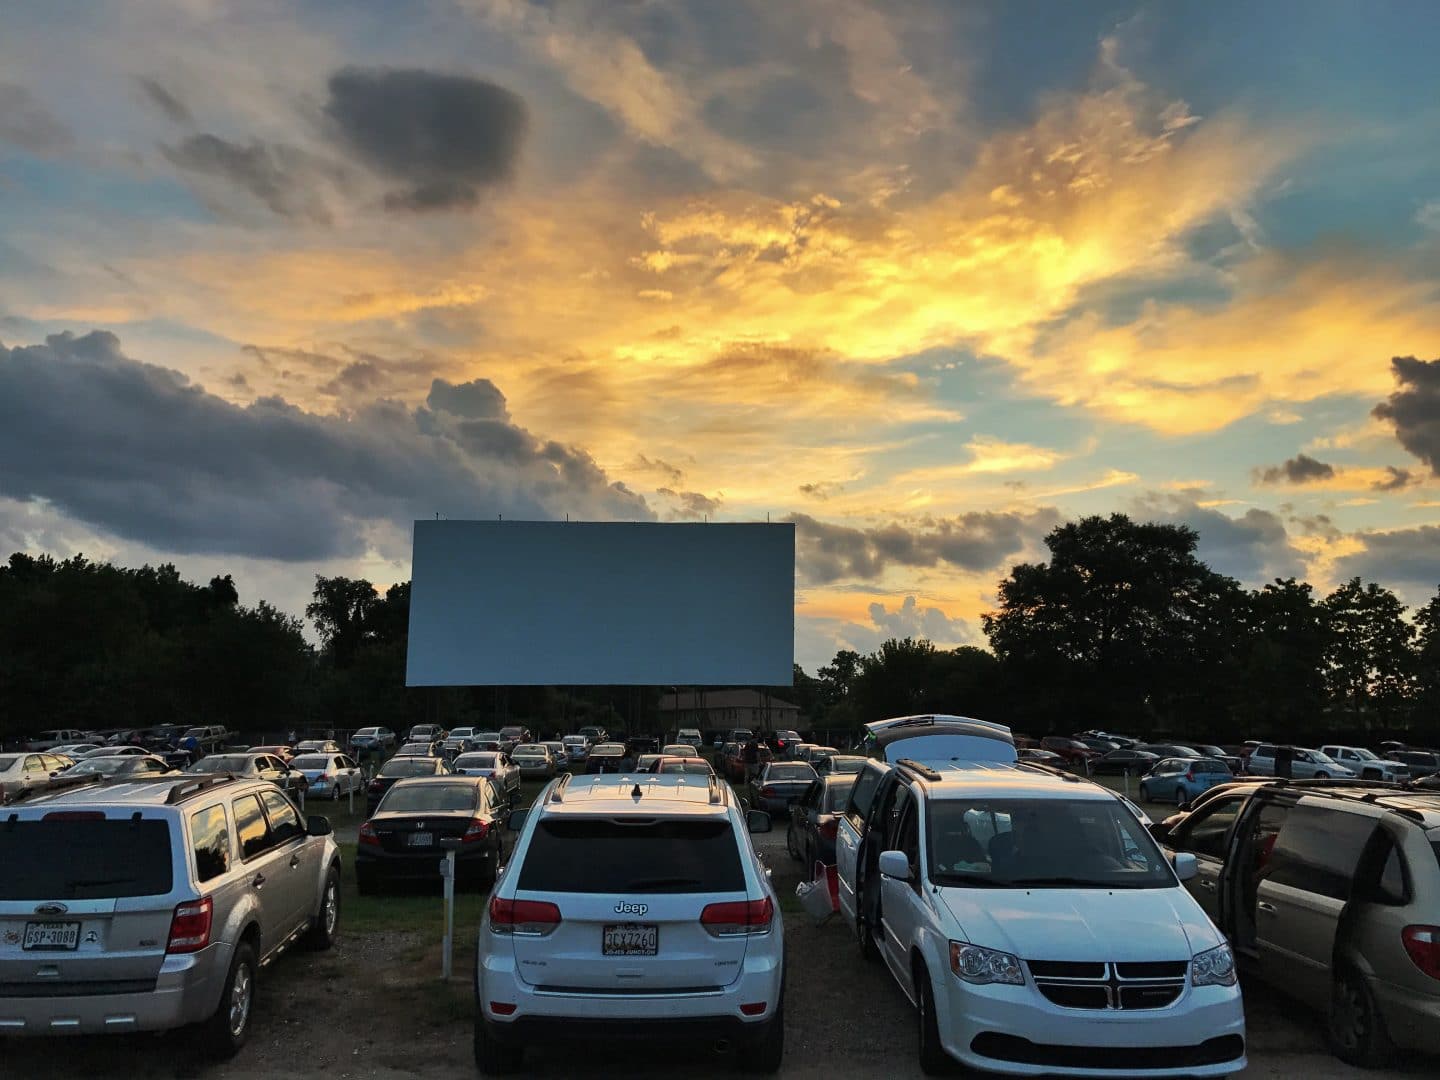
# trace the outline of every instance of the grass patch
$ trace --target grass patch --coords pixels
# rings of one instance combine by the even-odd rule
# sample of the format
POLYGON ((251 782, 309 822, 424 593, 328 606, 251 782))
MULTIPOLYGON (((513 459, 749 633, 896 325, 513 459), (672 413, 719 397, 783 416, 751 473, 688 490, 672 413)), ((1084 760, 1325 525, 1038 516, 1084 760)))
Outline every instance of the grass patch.
MULTIPOLYGON (((339 844, 344 865, 342 876, 342 923, 345 931, 360 934, 388 931, 413 931, 421 934, 428 940, 439 941, 444 931, 444 909, 443 896, 438 883, 433 891, 400 892, 362 897, 357 893, 354 872, 355 844, 339 844)), ((488 898, 488 892, 461 891, 456 893, 455 912, 456 941, 469 940, 472 944, 488 898)))

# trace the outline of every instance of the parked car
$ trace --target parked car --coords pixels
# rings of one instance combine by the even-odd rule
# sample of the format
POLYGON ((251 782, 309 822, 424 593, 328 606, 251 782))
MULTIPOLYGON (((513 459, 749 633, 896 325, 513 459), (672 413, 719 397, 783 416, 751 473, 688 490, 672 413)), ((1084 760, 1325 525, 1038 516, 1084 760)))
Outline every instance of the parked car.
POLYGON ((52 753, 37 752, 33 753, 0 753, 0 804, 5 804, 34 793, 74 785, 77 779, 71 775, 73 763, 71 759, 52 753))
POLYGON ((250 1036, 256 980, 293 944, 328 949, 339 931, 341 856, 324 817, 302 818, 288 799, 267 781, 176 774, 115 786, 93 785, 41 796, 7 811, 7 824, 0 831, 0 866, 26 870, 0 874, 0 1010, 6 1037, 162 1031, 197 1024, 203 1053, 218 1058, 233 1057, 250 1036), (274 881, 273 888, 256 888, 256 881, 274 881))
POLYGON ((738 1062, 755 1072, 774 1073, 783 1057, 784 928, 778 898, 745 832, 770 829, 766 814, 743 814, 725 785, 681 783, 687 777, 652 777, 637 801, 629 777, 565 775, 550 784, 528 811, 516 811, 510 822, 519 833, 507 868, 491 897, 479 931, 475 985, 474 1052, 481 1074, 517 1071, 527 1046, 576 1039, 583 1048, 593 1045, 598 1030, 622 1031, 627 1038, 688 1036, 708 1046, 722 1040, 734 1047, 738 1062), (643 971, 644 993, 613 993, 637 971, 643 971), (696 977, 713 972, 704 992, 697 992, 696 977))
POLYGON ((438 740, 415 742, 407 742, 399 748, 394 756, 401 757, 411 756, 426 757, 439 757, 444 756, 444 741, 438 740))
POLYGON ((222 725, 205 725, 192 727, 184 731, 179 738, 179 742, 183 744, 193 739, 201 751, 206 754, 217 751, 226 745, 231 737, 230 732, 222 725))
POLYGON ((100 746, 81 755, 79 760, 101 757, 121 757, 130 756, 135 757, 146 756, 149 752, 139 746, 100 746))
POLYGON ((632 771, 639 772, 652 772, 654 766, 664 755, 659 752, 640 754, 634 758, 632 771))
POLYGON ((64 744, 72 744, 98 741, 88 738, 84 732, 76 729, 52 729, 39 732, 38 736, 25 742, 23 747, 29 751, 44 752, 64 744))
POLYGON ((448 733, 441 726, 434 724, 418 724, 411 727, 404 741, 411 743, 444 741, 448 733))
POLYGON ((518 745, 533 742, 533 737, 528 729, 520 725, 510 725, 501 728, 499 733, 501 750, 508 754, 513 753, 514 748, 518 745))
POLYGON ((461 754, 452 763, 453 771, 459 775, 485 777, 491 779, 503 795, 512 801, 519 796, 521 783, 520 771, 507 756, 498 750, 461 754))
POLYGON ((773 815, 789 815, 790 809, 818 778, 814 768, 804 762, 772 762, 762 767, 746 789, 745 796, 750 808, 764 811, 773 815))
POLYGON ((1053 752, 1031 747, 1017 749, 1018 760, 1025 762, 1053 767, 1063 767, 1067 764, 1066 759, 1053 752))
POLYGON ((714 764, 721 776, 732 784, 742 784, 746 782, 746 772, 741 745, 733 742, 724 742, 716 752, 714 764))
POLYGON ((308 778, 304 772, 288 765, 277 756, 252 752, 211 754, 191 765, 184 771, 194 773, 228 773, 239 778, 267 780, 275 784, 288 794, 298 798, 308 793, 309 783, 308 778))
POLYGON ((788 744, 783 755, 787 760, 804 760, 809 750, 818 744, 809 743, 804 741, 788 744))
POLYGON ((356 889, 362 896, 399 881, 440 883, 445 840, 459 839, 455 866, 456 884, 488 886, 495 879, 503 854, 502 828, 508 816, 509 803, 488 777, 452 775, 401 779, 387 791, 369 819, 360 826, 356 851, 356 889))
POLYGON ((1087 746, 1098 754, 1102 756, 1109 752, 1120 748, 1119 744, 1113 740, 1091 736, 1074 736, 1075 740, 1087 746))
POLYGON ((1142 775, 1149 771, 1161 758, 1152 752, 1123 748, 1116 748, 1091 759, 1089 767, 1091 773, 1097 775, 1119 775, 1123 774, 1142 775))
POLYGON ((587 738, 592 745, 609 740, 608 732, 602 727, 590 725, 580 727, 578 734, 587 738))
POLYGON ((449 760, 443 757, 395 756, 386 761, 366 785, 366 812, 372 814, 385 794, 394 784, 403 779, 451 774, 456 771, 449 760))
POLYGON ((1237 753, 1232 753, 1217 745, 1196 743, 1192 747, 1203 757, 1221 761, 1230 769, 1233 774, 1238 775, 1244 770, 1244 757, 1237 753))
POLYGON ((1440 906, 1440 867, 1434 838, 1440 830, 1440 796, 1386 786, 1303 781, 1241 784, 1212 798, 1162 835, 1164 844, 1178 854, 1198 860, 1199 874, 1188 883, 1197 901, 1259 978, 1312 1006, 1324 1016, 1330 1048, 1342 1061, 1367 1068, 1385 1063, 1394 1047, 1440 1054, 1440 931, 1434 925, 1440 906))
POLYGON ((103 745, 87 742, 61 745, 53 748, 49 752, 56 755, 78 760, 86 754, 96 750, 104 749, 103 745))
POLYGON ((822 756, 812 764, 818 775, 822 777, 834 775, 855 775, 861 770, 868 759, 864 757, 855 755, 830 754, 822 756))
POLYGON ((569 756, 563 740, 549 740, 542 743, 550 752, 555 762, 557 770, 567 768, 570 763, 569 756))
POLYGON ((333 740, 325 739, 305 740, 296 743, 293 751, 295 756, 311 754, 338 754, 343 752, 342 748, 333 740))
POLYGON ((615 773, 628 770, 631 763, 626 753, 624 745, 619 743, 602 743, 592 746, 586 759, 586 774, 615 773))
POLYGON ((659 752, 662 756, 673 757, 700 757, 699 753, 689 743, 675 743, 662 746, 659 752))
POLYGON ((1440 754, 1430 751, 1408 749, 1393 751, 1389 754, 1392 759, 1403 763, 1407 766, 1411 778, 1421 778, 1433 775, 1440 771, 1440 754))
POLYGON ((818 862, 828 866, 836 863, 835 848, 839 820, 844 811, 855 776, 850 774, 819 777, 792 808, 786 838, 787 852, 808 871, 818 862))
POLYGON ((1334 745, 1321 746, 1318 751, 1349 769, 1352 774, 1363 779, 1393 782, 1402 782, 1410 778, 1409 766, 1401 761, 1382 758, 1371 751, 1361 747, 1334 745))
POLYGON ((754 732, 750 729, 732 729, 724 736, 724 741, 737 743, 743 745, 755 738, 754 732))
POLYGON ((829 746, 811 745, 802 760, 814 767, 818 767, 819 762, 827 757, 839 756, 840 752, 837 748, 829 746))
POLYGON ((364 753, 385 752, 391 750, 396 746, 397 736, 391 729, 378 726, 371 726, 358 729, 351 736, 349 742, 349 751, 354 757, 364 753))
POLYGON ((1166 758, 1161 760, 1140 780, 1139 793, 1142 801, 1155 802, 1174 801, 1177 806, 1187 804, 1210 787, 1232 781, 1234 776, 1225 764, 1217 759, 1166 758))
POLYGON ((584 735, 569 735, 562 738, 569 760, 573 764, 582 764, 588 756, 590 745, 589 741, 584 735))
POLYGON ((265 753, 278 758, 288 765, 295 755, 293 747, 283 744, 272 744, 270 745, 254 746, 250 747, 249 752, 254 753, 265 753))
POLYGON ((638 759, 641 755, 658 753, 660 749, 659 740, 651 736, 635 735, 626 739, 625 748, 627 756, 633 759, 638 759))
POLYGON ((1192 747, 1186 745, 1157 743, 1140 743, 1131 749, 1154 754, 1160 758, 1178 757, 1183 758, 1199 758, 1203 756, 1199 751, 1192 747))
POLYGON ((1099 756, 1095 750, 1083 743, 1071 738, 1058 736, 1047 736, 1041 739, 1041 748, 1057 754, 1064 759, 1067 765, 1084 767, 1087 762, 1099 756))
POLYGON ((703 758, 693 756, 679 757, 659 756, 653 763, 649 771, 654 774, 667 775, 686 775, 715 776, 714 768, 703 758))
POLYGON ((312 798, 329 797, 336 800, 353 792, 363 793, 366 781, 363 773, 354 760, 345 755, 337 753, 309 753, 298 755, 292 761, 290 767, 304 775, 308 782, 308 796, 312 798))
POLYGON ((136 755, 126 755, 116 754, 87 757, 66 770, 62 775, 71 780, 89 776, 110 778, 115 777, 134 777, 163 775, 179 771, 161 756, 143 753, 136 755))
POLYGON ((452 728, 441 742, 441 752, 447 756, 452 757, 473 748, 471 744, 475 734, 475 728, 468 726, 452 728))
POLYGON ((1290 776, 1296 779, 1354 778, 1354 774, 1350 769, 1316 750, 1294 747, 1279 748, 1271 744, 1260 744, 1252 751, 1247 761, 1247 772, 1253 775, 1268 776, 1277 776, 1276 767, 1277 749, 1287 750, 1291 753, 1290 776))
POLYGON ((798 732, 787 729, 779 729, 772 732, 767 742, 774 754, 783 757, 788 747, 792 744, 802 741, 798 732))
MULTIPOLYGON (((842 907, 868 956, 882 960, 917 1010, 921 1070, 936 1075, 956 1060, 968 1069, 1029 1074, 1082 1070, 1088 1075, 1220 1075, 1243 1070, 1247 1063, 1243 1006, 1231 949, 1181 883, 1196 873, 1194 857, 1168 858, 1119 796, 1100 785, 1000 762, 978 770, 962 758, 907 758, 885 773, 865 804, 865 859, 873 858, 873 876, 852 892, 861 902, 842 907)), ((856 810, 864 773, 853 785, 837 851, 840 878, 846 877, 843 843, 850 810, 856 810)))
POLYGON ((699 729, 691 728, 682 728, 677 731, 674 742, 687 744, 693 748, 697 754, 704 749, 704 739, 699 729))
POLYGON ((510 756, 511 760, 518 769, 522 779, 533 778, 551 779, 557 774, 557 768, 553 755, 543 743, 525 743, 517 746, 510 756))

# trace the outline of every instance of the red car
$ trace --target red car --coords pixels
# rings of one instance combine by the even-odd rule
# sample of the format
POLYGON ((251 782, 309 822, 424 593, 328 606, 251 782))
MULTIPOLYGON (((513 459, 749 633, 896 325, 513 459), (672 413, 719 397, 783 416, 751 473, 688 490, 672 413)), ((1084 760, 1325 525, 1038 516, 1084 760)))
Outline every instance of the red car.
POLYGON ((1083 766, 1086 761, 1097 756, 1097 751, 1073 738, 1061 736, 1047 736, 1041 740, 1041 749, 1049 751, 1062 757, 1067 764, 1083 766))

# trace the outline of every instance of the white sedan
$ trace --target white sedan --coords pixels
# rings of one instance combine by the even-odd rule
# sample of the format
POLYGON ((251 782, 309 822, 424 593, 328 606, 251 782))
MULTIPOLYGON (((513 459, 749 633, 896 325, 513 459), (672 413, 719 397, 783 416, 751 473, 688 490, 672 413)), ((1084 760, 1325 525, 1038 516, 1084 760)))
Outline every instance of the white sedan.
POLYGON ((461 754, 451 763, 455 773, 461 775, 489 777, 502 794, 512 800, 519 794, 521 783, 520 771, 503 752, 496 751, 481 751, 461 754))
POLYGON ((362 793, 366 782, 364 774, 354 760, 343 754, 333 753, 313 753, 296 756, 289 764, 291 769, 302 773, 308 781, 307 797, 312 798, 329 797, 337 800, 353 791, 362 793))

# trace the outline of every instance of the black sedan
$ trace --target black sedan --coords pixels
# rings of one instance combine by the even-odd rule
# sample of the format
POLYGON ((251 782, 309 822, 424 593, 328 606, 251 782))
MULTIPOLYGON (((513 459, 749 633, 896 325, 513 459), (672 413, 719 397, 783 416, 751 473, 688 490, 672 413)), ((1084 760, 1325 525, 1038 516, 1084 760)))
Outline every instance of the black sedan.
POLYGON ((432 776, 447 775, 454 771, 450 761, 440 757, 402 757, 396 756, 386 762, 368 784, 366 790, 367 812, 373 814, 381 800, 394 784, 402 779, 432 776))
POLYGON ((616 773, 632 769, 635 761, 627 754, 625 745, 617 743, 601 743, 591 748, 586 760, 585 774, 616 773))
POLYGON ((773 814, 788 814, 792 806, 805 794, 809 787, 818 777, 813 767, 804 762, 773 762, 763 766, 746 791, 750 808, 773 814))
POLYGON ((1120 775, 1128 772, 1132 775, 1143 775, 1160 759, 1157 754, 1142 750, 1124 749, 1114 749, 1090 761, 1090 773, 1095 774, 1107 774, 1120 775))
POLYGON ((432 776, 399 780, 385 795, 374 814, 360 827, 355 859, 357 889, 363 896, 377 891, 384 884, 403 882, 435 884, 441 883, 441 866, 447 849, 443 841, 458 841, 456 852, 456 885, 488 886, 493 883, 503 852, 502 830, 508 817, 508 802, 485 777, 432 776))
POLYGON ((793 808, 786 836, 787 852, 809 870, 817 861, 829 866, 836 861, 835 847, 839 819, 843 814, 855 779, 855 775, 830 775, 817 780, 793 808))

